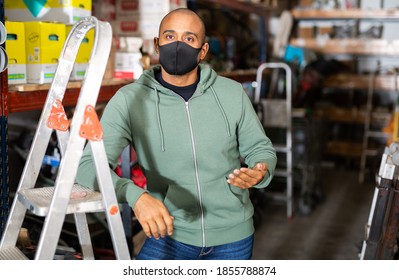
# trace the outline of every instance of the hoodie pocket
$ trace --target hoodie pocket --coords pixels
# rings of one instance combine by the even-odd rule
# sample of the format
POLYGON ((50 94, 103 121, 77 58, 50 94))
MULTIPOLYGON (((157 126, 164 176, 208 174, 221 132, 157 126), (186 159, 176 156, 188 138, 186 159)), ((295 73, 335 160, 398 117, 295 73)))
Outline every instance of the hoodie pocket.
POLYGON ((253 207, 249 197, 249 192, 238 188, 227 183, 225 178, 223 178, 218 180, 203 184, 202 185, 203 207, 205 223, 205 228, 217 228, 230 227, 238 224, 252 217, 253 213, 253 207))
POLYGON ((196 185, 169 185, 164 201, 165 206, 166 206, 170 213, 174 218, 174 223, 176 227, 182 226, 187 227, 187 224, 192 224, 188 227, 200 229, 200 219, 201 215, 196 185))

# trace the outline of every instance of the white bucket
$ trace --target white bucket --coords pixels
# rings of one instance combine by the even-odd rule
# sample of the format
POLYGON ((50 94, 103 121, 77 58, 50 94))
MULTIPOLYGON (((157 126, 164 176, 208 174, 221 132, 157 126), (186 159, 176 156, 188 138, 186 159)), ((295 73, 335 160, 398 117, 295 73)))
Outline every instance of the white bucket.
MULTIPOLYGON (((8 63, 8 56, 4 48, 0 46, 0 72, 2 72, 7 69, 8 63)), ((0 20, 0 45, 1 45, 6 41, 7 35, 6 29, 3 23, 0 20)))
POLYGON ((4 48, 0 46, 0 72, 2 72, 7 69, 8 65, 8 56, 4 48))
POLYGON ((0 45, 4 43, 6 41, 7 35, 6 29, 3 23, 0 20, 0 45))

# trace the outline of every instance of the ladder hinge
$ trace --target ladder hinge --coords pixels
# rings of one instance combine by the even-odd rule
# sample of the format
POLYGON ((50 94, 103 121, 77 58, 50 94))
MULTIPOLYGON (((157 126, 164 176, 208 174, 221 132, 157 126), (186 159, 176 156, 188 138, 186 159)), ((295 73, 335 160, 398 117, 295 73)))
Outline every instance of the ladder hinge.
POLYGON ((67 131, 69 127, 69 121, 67 117, 63 106, 61 100, 57 99, 56 99, 52 105, 52 108, 50 114, 48 118, 47 126, 56 130, 65 131, 67 131))
POLYGON ((101 141, 103 136, 103 131, 94 107, 90 105, 89 105, 85 107, 84 119, 80 129, 79 134, 82 138, 85 138, 89 140, 96 141, 101 141))

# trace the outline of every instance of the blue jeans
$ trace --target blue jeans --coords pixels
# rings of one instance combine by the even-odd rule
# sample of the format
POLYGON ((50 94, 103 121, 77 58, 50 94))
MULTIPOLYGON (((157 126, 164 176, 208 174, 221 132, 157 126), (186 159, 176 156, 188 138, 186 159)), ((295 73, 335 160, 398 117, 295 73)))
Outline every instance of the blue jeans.
POLYGON ((186 244, 179 242, 168 237, 161 238, 157 240, 153 238, 147 238, 141 250, 135 259, 140 260, 250 260, 252 256, 254 238, 253 234, 245 239, 227 244, 210 247, 199 247, 186 244))

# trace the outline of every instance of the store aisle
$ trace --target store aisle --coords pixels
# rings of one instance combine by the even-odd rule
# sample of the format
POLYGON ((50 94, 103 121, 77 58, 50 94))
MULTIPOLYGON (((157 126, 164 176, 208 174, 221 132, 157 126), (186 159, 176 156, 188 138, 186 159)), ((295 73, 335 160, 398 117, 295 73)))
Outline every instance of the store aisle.
POLYGON ((263 212, 263 219, 255 234, 255 245, 253 259, 258 260, 354 260, 358 258, 364 236, 364 232, 369 213, 374 190, 374 185, 372 181, 362 185, 358 184, 358 172, 353 170, 348 171, 342 167, 338 168, 323 168, 322 186, 325 197, 324 202, 318 204, 310 215, 295 214, 291 222, 286 219, 285 205, 278 205, 270 201, 263 212))

